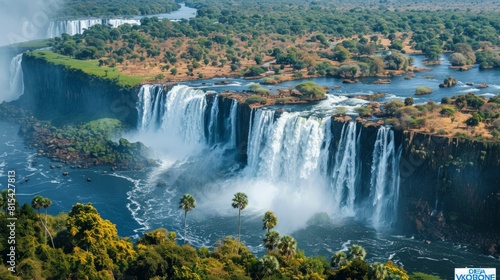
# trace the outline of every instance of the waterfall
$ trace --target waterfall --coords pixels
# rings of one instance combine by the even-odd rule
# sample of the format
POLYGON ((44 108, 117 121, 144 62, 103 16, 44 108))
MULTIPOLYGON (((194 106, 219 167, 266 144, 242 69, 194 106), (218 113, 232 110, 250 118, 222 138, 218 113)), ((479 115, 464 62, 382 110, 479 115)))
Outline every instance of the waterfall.
POLYGON ((284 112, 275 120, 275 112, 270 110, 257 110, 253 122, 249 136, 248 161, 248 167, 251 173, 257 176, 263 176, 271 180, 292 181, 299 179, 304 180, 313 177, 312 175, 318 173, 321 160, 321 147, 323 146, 325 126, 323 120, 313 116, 307 117, 301 116, 299 112, 292 113, 284 112))
POLYGON ((139 91, 136 107, 139 115, 138 122, 138 129, 141 131, 161 131, 167 133, 171 136, 179 137, 180 140, 187 144, 204 143, 204 116, 206 105, 205 93, 200 90, 196 90, 184 85, 176 85, 167 93, 164 92, 162 85, 143 85, 139 91))
POLYGON ((354 202, 356 198, 356 192, 359 182, 358 177, 360 173, 359 166, 359 151, 360 145, 357 140, 356 133, 356 122, 349 122, 343 126, 340 139, 335 157, 335 161, 331 176, 332 178, 332 189, 335 205, 340 211, 346 215, 351 215, 355 213, 354 202))
POLYGON ((60 37, 64 32, 72 36, 76 34, 83 34, 84 31, 92 26, 101 24, 105 25, 109 25, 113 28, 117 27, 124 24, 136 25, 140 25, 140 19, 79 19, 75 20, 71 20, 57 21, 50 22, 47 31, 47 38, 60 37))
POLYGON ((84 31, 94 25, 103 24, 103 19, 81 19, 79 20, 70 20, 50 22, 47 32, 47 37, 49 38, 60 37, 64 32, 72 36, 76 34, 83 34, 84 31))
POLYGON ((139 113, 138 129, 142 131, 157 130, 161 125, 161 117, 163 116, 165 107, 165 93, 162 85, 143 85, 140 90, 138 94, 138 102, 136 107, 139 113))
POLYGON ((141 23, 139 19, 104 19, 103 22, 103 24, 109 25, 113 28, 116 28, 121 25, 125 24, 136 25, 140 25, 141 23))
MULTIPOLYGON (((399 161, 402 148, 396 149, 394 133, 389 127, 379 127, 375 139, 364 135, 364 129, 355 122, 350 122, 343 124, 340 134, 334 135, 331 117, 327 114, 321 114, 318 106, 306 111, 282 112, 269 108, 251 109, 249 124, 246 167, 239 172, 237 182, 251 187, 247 190, 259 194, 266 193, 267 201, 282 201, 276 195, 281 191, 287 192, 287 197, 294 201, 293 205, 322 203, 325 207, 320 209, 313 205, 304 212, 304 217, 309 217, 317 211, 325 211, 339 217, 357 217, 370 221, 375 228, 385 228, 393 225, 397 217, 399 190, 399 161), (371 158, 371 168, 363 163, 367 158, 371 158)), ((238 103, 235 99, 229 103, 218 97, 183 85, 175 85, 167 93, 162 85, 143 85, 139 91, 136 107, 138 112, 138 122, 137 127, 140 132, 154 132, 157 139, 178 150, 183 144, 187 147, 198 144, 209 145, 216 152, 221 150, 213 147, 222 147, 233 148, 237 145, 238 103)), ((212 157, 206 153, 208 146, 204 146, 202 162, 211 166, 215 165, 203 160, 212 157)), ((226 160, 218 154, 214 157, 219 162, 226 160)))
POLYGON ((230 136, 228 145, 230 146, 228 147, 237 147, 236 139, 237 123, 237 115, 238 103, 236 99, 233 99, 232 102, 229 119, 227 121, 227 131, 230 131, 230 136))
POLYGON ((24 92, 24 86, 22 66, 22 58, 23 54, 21 53, 12 58, 10 65, 10 70, 9 91, 10 97, 8 101, 14 100, 19 98, 24 92))
POLYGON ((219 104, 217 96, 214 96, 214 100, 212 104, 209 120, 209 124, 208 129, 209 140, 208 140, 211 145, 215 144, 219 141, 218 136, 219 130, 218 126, 219 108, 219 104))
POLYGON ((377 228, 389 226, 396 220, 397 214, 397 206, 399 194, 399 160, 401 153, 401 148, 397 152, 395 147, 393 131, 388 127, 380 127, 377 133, 376 141, 374 147, 373 158, 371 170, 370 195, 370 199, 372 203, 373 210, 372 215, 372 225, 377 228))

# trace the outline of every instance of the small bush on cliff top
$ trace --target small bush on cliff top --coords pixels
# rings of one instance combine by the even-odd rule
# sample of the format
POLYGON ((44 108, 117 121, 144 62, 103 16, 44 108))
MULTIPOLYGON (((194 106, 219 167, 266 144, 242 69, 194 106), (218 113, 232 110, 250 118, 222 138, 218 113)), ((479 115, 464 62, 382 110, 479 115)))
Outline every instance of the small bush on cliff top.
POLYGON ((267 99, 266 97, 262 97, 258 95, 251 95, 246 99, 246 103, 249 104, 254 104, 256 103, 265 104, 267 103, 267 99))
POLYGON ((326 94, 326 89, 323 87, 313 82, 307 81, 309 82, 304 82, 300 84, 298 84, 295 88, 299 91, 304 95, 308 97, 311 96, 315 98, 324 98, 326 94))

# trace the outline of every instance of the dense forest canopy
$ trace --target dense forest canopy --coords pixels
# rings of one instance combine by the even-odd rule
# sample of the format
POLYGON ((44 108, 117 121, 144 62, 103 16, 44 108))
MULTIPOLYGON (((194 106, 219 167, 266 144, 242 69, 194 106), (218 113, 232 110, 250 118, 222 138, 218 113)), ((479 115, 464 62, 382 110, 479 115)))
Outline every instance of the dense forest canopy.
MULTIPOLYGON (((329 259, 322 257, 307 257, 298 247, 296 240, 291 235, 280 235, 276 230, 271 230, 277 223, 277 219, 270 220, 264 216, 263 221, 264 228, 269 228, 267 234, 263 235, 262 243, 267 249, 266 254, 259 259, 242 243, 231 237, 218 241, 211 249, 204 247, 197 249, 187 244, 179 245, 175 233, 160 228, 146 233, 134 243, 131 239, 119 237, 115 224, 102 218, 95 207, 90 204, 75 204, 69 213, 62 213, 56 216, 47 215, 46 209, 52 205, 51 199, 35 195, 31 204, 16 205, 15 215, 18 219, 16 226, 16 263, 15 268, 8 263, 11 246, 6 246, 9 233, 8 223, 5 211, 0 211, 0 249, 2 261, 0 265, 0 278, 5 280, 28 279, 165 279, 181 280, 190 279, 196 280, 205 279, 333 279, 409 279, 408 273, 402 268, 390 261, 370 264, 364 260, 367 253, 363 247, 353 244, 347 252, 337 252, 329 259)), ((7 209, 8 191, 3 190, 0 197, 1 209, 7 209)), ((425 275, 418 272, 415 277, 425 275)))
POLYGON ((112 0, 64 0, 64 4, 58 12, 57 18, 92 17, 126 16, 148 15, 153 14, 167 13, 179 9, 180 5, 172 0, 138 0, 134 1, 112 0))
POLYGON ((334 8, 340 10, 347 10, 361 7, 369 9, 414 10, 439 10, 462 11, 471 11, 478 12, 487 10, 491 12, 500 10, 499 4, 497 0, 476 1, 461 0, 453 1, 425 0, 279 0, 275 1, 265 0, 250 1, 244 0, 188 0, 184 1, 187 5, 197 8, 213 6, 228 7, 236 7, 238 6, 252 9, 256 7, 260 7, 265 6, 269 8, 274 7, 312 7, 316 9, 329 9, 334 8))
POLYGON ((401 52, 422 52, 429 61, 437 61, 443 51, 456 52, 453 63, 459 66, 480 63, 482 68, 495 68, 500 66, 500 58, 494 49, 500 44, 500 12, 457 12, 445 10, 428 11, 387 9, 383 6, 373 9, 356 8, 352 9, 337 9, 334 5, 321 2, 283 1, 190 0, 186 3, 198 8, 197 18, 175 22, 153 18, 144 18, 139 26, 124 25, 114 29, 104 26, 94 26, 81 35, 72 37, 65 35, 55 40, 54 51, 79 59, 95 59, 100 61, 98 65, 116 67, 128 75, 149 76, 150 80, 177 79, 178 76, 203 78, 209 76, 232 74, 250 76, 260 73, 255 67, 266 61, 274 61, 282 67, 275 70, 276 74, 289 71, 298 71, 297 77, 326 75, 350 78, 387 74, 386 70, 405 71, 411 63, 401 52), (391 56, 379 58, 375 52, 391 50, 391 56))

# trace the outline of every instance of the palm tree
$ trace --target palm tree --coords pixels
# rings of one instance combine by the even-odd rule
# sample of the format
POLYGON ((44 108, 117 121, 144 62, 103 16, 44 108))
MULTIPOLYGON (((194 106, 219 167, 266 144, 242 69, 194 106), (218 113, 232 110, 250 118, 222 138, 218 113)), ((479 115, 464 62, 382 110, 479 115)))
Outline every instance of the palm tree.
POLYGON ((182 209, 184 212, 184 243, 188 242, 187 241, 186 228, 187 230, 187 212, 192 210, 194 209, 196 205, 196 201, 192 195, 188 194, 184 194, 181 198, 179 204, 179 209, 182 209))
POLYGON ((270 251, 271 251, 277 248, 280 240, 279 232, 272 230, 267 233, 266 234, 264 239, 263 240, 263 245, 270 251))
POLYGON ((39 216, 40 214, 40 207, 41 209, 43 204, 44 198, 42 196, 38 195, 32 199, 31 206, 37 210, 39 216))
POLYGON ((386 279, 388 275, 387 269, 385 268, 384 264, 375 262, 377 263, 375 263, 373 264, 370 269, 373 276, 373 279, 379 280, 383 279, 386 279))
POLYGON ((258 267, 259 273, 263 278, 269 276, 273 274, 279 270, 279 263, 275 256, 269 255, 264 255, 259 261, 258 267))
POLYGON ((240 241, 240 235, 241 215, 241 211, 246 208, 246 207, 248 204, 248 198, 246 194, 239 192, 235 194, 234 195, 232 206, 233 208, 237 208, 239 212, 238 213, 238 241, 240 241))
POLYGON ((353 244, 349 249, 349 258, 351 261, 357 259, 364 260, 364 259, 366 255, 366 251, 362 246, 355 244, 353 244))
POLYGON ((45 243, 47 243, 47 239, 46 237, 47 233, 48 233, 51 239, 53 248, 55 248, 52 236, 49 231, 46 224, 47 220, 47 211, 46 214, 46 220, 45 222, 41 219, 40 214, 40 208, 42 208, 42 207, 46 209, 52 204, 52 201, 39 195, 38 195, 33 198, 31 205, 34 209, 36 209, 38 213, 38 217, 41 223, 45 230, 45 243))
POLYGON ((286 256, 293 256, 295 253, 297 247, 297 243, 293 237, 289 235, 286 235, 282 237, 278 246, 281 255, 286 256))
POLYGON ((262 219, 263 225, 263 229, 267 229, 268 234, 269 232, 269 231, 277 225, 278 221, 278 219, 272 211, 266 211, 263 218, 262 219))
POLYGON ((345 252, 339 251, 340 252, 336 252, 332 257, 331 262, 331 266, 335 268, 337 267, 341 267, 347 265, 349 262, 347 258, 347 254, 345 252))
MULTIPOLYGON (((41 205, 45 210, 46 213, 45 218, 45 225, 47 225, 47 216, 48 218, 47 208, 51 206, 52 205, 52 201, 48 198, 42 198, 42 202, 41 200, 42 205, 41 205)), ((45 233, 45 244, 47 241, 47 230, 45 233)))

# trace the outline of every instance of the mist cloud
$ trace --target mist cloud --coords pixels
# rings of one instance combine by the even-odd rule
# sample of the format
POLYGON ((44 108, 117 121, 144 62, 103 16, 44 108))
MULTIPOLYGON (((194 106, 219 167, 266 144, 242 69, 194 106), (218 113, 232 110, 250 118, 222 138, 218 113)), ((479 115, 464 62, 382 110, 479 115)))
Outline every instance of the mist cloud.
POLYGON ((47 31, 47 27, 52 17, 55 13, 62 5, 65 0, 2 0, 0 3, 0 46, 21 42, 45 38, 47 31))
MULTIPOLYGON (((55 13, 62 5, 64 0, 0 0, 0 46, 46 38, 47 34, 47 28, 55 13)), ((19 70, 20 61, 15 50, 4 50, 0 52, 0 102, 5 101, 11 101, 17 98, 23 91, 22 72, 15 70, 19 70)))

